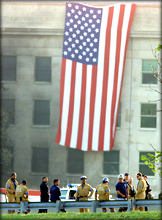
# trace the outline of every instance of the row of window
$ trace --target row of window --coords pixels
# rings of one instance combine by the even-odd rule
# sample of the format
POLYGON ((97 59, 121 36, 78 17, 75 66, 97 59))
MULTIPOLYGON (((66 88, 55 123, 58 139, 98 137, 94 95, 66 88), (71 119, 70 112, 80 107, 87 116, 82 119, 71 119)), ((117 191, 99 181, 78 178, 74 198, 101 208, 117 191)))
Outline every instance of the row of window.
MULTIPOLYGON (((34 103, 33 121, 33 124, 36 125, 50 125, 50 101, 48 100, 35 100, 34 103)), ((10 125, 14 125, 15 123, 15 99, 2 99, 2 112, 7 114, 8 120, 8 121, 10 125)))
MULTIPOLYGON (((103 162, 104 160, 103 169, 103 173, 106 174, 111 174, 111 175, 115 174, 119 174, 120 172, 120 166, 119 151, 111 151, 109 152, 104 152, 104 157, 103 162)), ((149 176, 153 176, 154 174, 154 173, 144 162, 141 158, 144 154, 146 157, 148 153, 155 155, 155 153, 153 152, 145 152, 141 151, 143 152, 139 152, 139 172, 141 172, 141 173, 149 176)))
MULTIPOLYGON (((34 103, 33 120, 33 124, 36 125, 50 125, 50 101, 48 100, 35 100, 34 103)), ((156 128, 156 112, 157 112, 156 108, 156 104, 143 104, 145 103, 141 104, 141 122, 140 127, 143 128, 156 128)), ((2 102, 2 111, 6 113, 8 116, 9 125, 10 124, 15 124, 15 99, 3 99, 2 102)), ((120 105, 118 118, 117 127, 121 127, 121 105, 120 105)))
MULTIPOLYGON (((49 169, 49 149, 47 148, 33 147, 32 150, 31 168, 31 172, 42 173, 48 173, 49 169), (40 161, 45 161, 41 164, 40 161)), ((84 172, 84 152, 82 151, 72 149, 68 149, 67 160, 67 168, 66 172, 69 174, 83 174, 84 172)), ((103 155, 103 174, 112 175, 118 175, 120 172, 120 152, 118 151, 112 150, 114 151, 104 152, 103 155)), ((150 168, 141 160, 141 156, 143 155, 147 155, 148 153, 155 154, 154 152, 139 152, 139 172, 149 176, 153 176, 154 174, 150 168)), ((13 152, 13 148, 11 148, 12 150, 13 152)), ((13 163, 12 166, 13 168, 13 163)))
MULTIPOLYGON (((36 57, 35 60, 35 81, 42 82, 51 82, 51 67, 52 69, 51 61, 51 57, 36 57)), ((1 60, 2 79, 2 80, 7 81, 16 81, 16 74, 17 60, 16 56, 3 56, 2 55, 1 60)))
MULTIPOLYGON (((51 72, 52 66, 51 57, 35 57, 35 71, 34 69, 35 75, 35 81, 42 82, 51 82, 51 72)), ((2 56, 1 61, 2 76, 2 80, 9 81, 16 81, 16 71, 17 61, 16 56, 2 56)), ((157 80, 153 75, 153 73, 156 73, 158 68, 157 61, 155 60, 150 60, 152 59, 147 60, 143 59, 142 62, 142 84, 157 84, 157 80)))
MULTIPOLYGON (((67 160, 67 173, 72 174, 83 174, 84 172, 84 152, 82 151, 72 149, 68 149, 67 160)), ((120 172, 120 152, 118 151, 114 151, 104 152, 103 157, 103 174, 114 175, 118 175, 120 172)), ((47 148, 41 148, 36 147, 32 148, 32 172, 43 172, 48 173, 48 163, 41 165, 40 166, 40 161, 48 161, 48 155, 49 153, 47 148)), ((153 176, 154 174, 152 170, 141 160, 141 156, 143 155, 147 155, 148 153, 155 154, 154 152, 139 152, 139 172, 149 176, 153 176)))

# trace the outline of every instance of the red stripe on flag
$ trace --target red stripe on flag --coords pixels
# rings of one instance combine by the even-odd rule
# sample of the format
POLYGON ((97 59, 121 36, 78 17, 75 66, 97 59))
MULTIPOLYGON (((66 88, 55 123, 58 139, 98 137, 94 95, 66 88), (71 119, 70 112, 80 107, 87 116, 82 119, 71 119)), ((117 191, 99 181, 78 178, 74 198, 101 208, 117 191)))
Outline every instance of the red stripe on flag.
POLYGON ((77 140, 77 149, 81 149, 82 148, 82 144, 83 130, 84 118, 85 112, 85 108, 86 92, 86 87, 87 71, 87 65, 83 64, 82 73, 82 81, 81 96, 80 108, 79 119, 78 135, 77 140))
POLYGON ((117 31, 117 35, 116 52, 116 59, 115 64, 114 81, 113 90, 112 99, 111 112, 111 116, 110 133, 110 150, 112 150, 113 146, 113 130, 114 114, 116 101, 117 89, 118 80, 119 66, 120 57, 121 41, 122 30, 124 14, 125 9, 125 5, 121 5, 120 8, 119 18, 117 31))
POLYGON ((104 143, 104 138, 105 122, 106 114, 107 96, 108 83, 109 67, 109 60, 110 46, 111 30, 112 22, 114 7, 110 7, 107 22, 106 36, 105 41, 105 49, 104 66, 103 84, 102 89, 102 97, 101 108, 100 121, 99 138, 98 149, 99 151, 103 151, 104 143))
POLYGON ((91 86, 90 101, 90 105, 89 120, 89 128, 88 143, 88 151, 91 151, 92 149, 92 142, 93 130, 94 114, 95 101, 96 95, 96 90, 97 74, 97 66, 92 66, 92 79, 91 86))
POLYGON ((71 78, 70 97, 69 105, 68 120, 66 133, 66 137, 65 144, 66 146, 70 146, 70 145, 72 130, 73 115, 74 109, 74 101, 75 91, 75 87, 76 71, 76 62, 73 61, 72 64, 71 78))
POLYGON ((56 142, 59 143, 60 143, 61 135, 61 130, 62 114, 63 103, 64 93, 64 89, 65 75, 66 63, 66 59, 64 58, 62 58, 62 62, 61 77, 60 92, 60 116, 59 125, 58 132, 56 138, 56 142))
MULTIPOLYGON (((127 33, 126 42, 125 48, 124 59, 123 68, 123 72, 124 74, 126 57, 127 52, 128 42, 130 32, 133 19, 136 7, 136 5, 134 4, 132 4, 130 15, 130 17, 128 25, 127 33)), ((122 75, 121 86, 120 88, 119 101, 117 112, 117 114, 115 126, 115 132, 116 134, 116 127, 118 118, 120 103, 121 98, 121 94, 123 83, 124 75, 123 73, 122 75)), ((114 133, 112 145, 113 147, 115 139, 115 135, 114 133)))

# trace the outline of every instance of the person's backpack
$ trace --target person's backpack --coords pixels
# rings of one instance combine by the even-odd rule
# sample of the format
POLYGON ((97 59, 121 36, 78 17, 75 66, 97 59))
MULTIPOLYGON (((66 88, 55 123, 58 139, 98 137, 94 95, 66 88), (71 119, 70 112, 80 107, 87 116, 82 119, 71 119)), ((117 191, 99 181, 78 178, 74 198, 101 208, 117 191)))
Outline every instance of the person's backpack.
POLYGON ((133 197, 136 195, 136 192, 134 188, 132 190, 132 187, 128 184, 130 187, 130 196, 133 197))

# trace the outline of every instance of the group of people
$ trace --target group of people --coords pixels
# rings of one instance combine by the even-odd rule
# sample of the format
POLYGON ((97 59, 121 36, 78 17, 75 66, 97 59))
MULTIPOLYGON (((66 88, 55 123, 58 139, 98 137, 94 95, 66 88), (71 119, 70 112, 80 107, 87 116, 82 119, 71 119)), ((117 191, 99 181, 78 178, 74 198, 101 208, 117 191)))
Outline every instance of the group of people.
MULTIPOLYGON (((42 182, 40 186, 40 193, 41 191, 40 198, 41 202, 49 202, 49 199, 51 200, 50 201, 56 203, 57 200, 60 200, 61 192, 59 187, 60 183, 60 180, 59 179, 55 179, 53 180, 53 184, 50 189, 50 197, 49 196, 48 187, 47 183, 48 185, 48 177, 43 177, 42 180, 42 182)), ((47 213, 47 209, 39 209, 39 212, 37 213, 47 213)), ((65 209, 62 208, 61 210, 62 212, 66 212, 65 209)))
MULTIPOLYGON (((118 175, 118 181, 115 187, 116 187, 117 198, 118 200, 133 199, 149 199, 152 195, 152 191, 148 182, 147 181, 147 176, 137 172, 138 185, 137 183, 137 191, 133 184, 133 178, 127 173, 118 175)), ((109 179, 106 177, 102 179, 102 183, 97 186, 94 191, 93 187, 86 182, 87 178, 86 176, 80 176, 81 184, 77 188, 76 192, 74 195, 76 201, 88 201, 88 199, 92 197, 93 193, 95 193, 95 200, 106 201, 110 200, 110 196, 109 179)), ((16 179, 16 173, 12 173, 10 179, 6 183, 6 194, 8 198, 8 202, 16 202, 18 203, 23 202, 23 204, 21 212, 26 214, 30 212, 28 208, 28 190, 26 180, 23 180, 21 184, 19 185, 16 179)), ((50 188, 50 194, 49 196, 48 181, 48 177, 43 177, 42 182, 40 186, 40 202, 50 202, 49 201, 56 203, 57 200, 60 200, 61 192, 59 187, 60 183, 60 179, 54 179, 53 184, 50 188)), ((89 208, 80 208, 80 213, 89 212, 89 208)), ((47 213, 47 209, 39 209, 38 213, 47 213)), ((128 211, 126 207, 119 208, 119 212, 128 211)), ((139 210, 144 211, 148 211, 147 207, 139 207, 139 210)), ((11 214, 15 213, 15 210, 10 209, 7 213, 11 214)), ((102 212, 107 212, 107 208, 102 208, 102 212)), ((115 208, 110 208, 110 212, 115 212, 115 208)), ((61 212, 67 212, 62 207, 61 212)), ((138 210, 138 207, 135 209, 138 210)))
MULTIPOLYGON (((139 172, 136 176, 138 181, 137 185, 137 189, 135 189, 135 187, 133 184, 133 178, 127 173, 124 174, 126 175, 120 174, 118 177, 119 180, 117 184, 116 185, 117 199, 121 200, 122 199, 137 199, 135 200, 142 199, 147 199, 152 198, 152 191, 149 184, 147 180, 147 176, 145 175, 141 175, 143 174, 139 172)), ((145 211, 143 210, 148 211, 148 208, 146 207, 136 207, 136 210, 145 211)), ((123 207, 118 210, 120 211, 127 211, 127 208, 123 207)))
MULTIPOLYGON (((10 178, 7 180, 5 188, 6 189, 6 193, 8 200, 9 203, 18 203, 23 202, 22 205, 21 213, 28 214, 30 211, 30 209, 28 209, 28 204, 29 200, 28 198, 29 194, 26 180, 23 180, 21 184, 19 186, 17 179, 16 180, 17 176, 16 173, 12 173, 10 178)), ((50 189, 50 198, 51 202, 55 202, 58 200, 60 200, 61 192, 59 187, 58 187, 60 183, 59 179, 54 179, 53 184, 53 185, 50 189)), ((47 177, 43 177, 42 180, 42 182, 40 186, 40 190, 41 194, 40 196, 41 202, 49 202, 49 196, 48 187, 47 182, 48 184, 48 179, 47 177)), ((8 212, 8 214, 13 214, 15 213, 15 209, 9 209, 8 212)), ((39 213, 47 213, 47 209, 41 209, 40 208, 39 213)), ((63 209, 61 209, 62 212, 67 212, 63 209)), ((17 212, 20 213, 20 210, 17 212)))
MULTIPOLYGON (((22 213, 28 214, 31 211, 28 208, 28 190, 26 180, 23 180, 21 184, 19 185, 17 180, 16 177, 17 177, 16 173, 12 173, 11 176, 12 177, 8 179, 6 183, 6 193, 8 200, 9 204, 10 203, 18 202, 17 203, 23 202, 22 205, 23 205, 22 209, 22 213)), ((8 214, 14 214, 15 212, 15 210, 14 209, 10 209, 9 211, 8 209, 8 214)), ((17 212, 20 213, 20 212, 21 211, 17 212)))
MULTIPOLYGON (((149 199, 152 195, 152 191, 148 182, 147 181, 147 176, 140 173, 137 173, 137 178, 138 182, 137 186, 137 190, 135 190, 135 188, 133 184, 133 178, 127 173, 123 174, 125 175, 121 174, 118 177, 118 181, 115 187, 116 187, 117 198, 118 200, 133 199, 149 199)), ((82 175, 81 180, 82 182, 80 186, 77 187, 77 190, 75 194, 75 199, 78 201, 85 201, 87 200, 93 195, 94 191, 92 187, 88 184, 86 182, 87 177, 82 175)), ((110 189, 108 184, 110 180, 106 177, 102 179, 102 183, 96 187, 95 194, 95 200, 103 201, 107 201, 110 200, 110 189)), ((145 211, 143 210, 148 211, 148 207, 136 207, 136 210, 145 211)), ((123 207, 121 207, 120 209, 119 207, 119 212, 127 211, 127 208, 123 207)), ((80 212, 89 212, 89 209, 82 209, 84 208, 80 209, 80 212)), ((115 208, 110 208, 110 212, 115 212, 115 208)), ((106 208, 102 208, 103 213, 104 212, 108 212, 106 208)))

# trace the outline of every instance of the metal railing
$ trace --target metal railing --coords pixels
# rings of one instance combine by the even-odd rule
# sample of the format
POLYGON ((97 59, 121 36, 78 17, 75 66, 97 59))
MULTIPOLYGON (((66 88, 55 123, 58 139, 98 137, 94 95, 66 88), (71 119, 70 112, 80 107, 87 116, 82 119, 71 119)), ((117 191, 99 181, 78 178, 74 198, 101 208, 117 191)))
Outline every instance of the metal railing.
MULTIPOLYGON (((162 203, 162 200, 157 199, 149 200, 135 200, 130 199, 126 200, 120 200, 100 201, 84 201, 80 202, 72 201, 63 201, 65 202, 57 201, 56 203, 48 202, 50 203, 33 202, 29 202, 28 204, 28 208, 32 210, 37 209, 55 209, 57 214, 60 210, 64 208, 67 209, 71 208, 73 209, 78 208, 76 209, 83 208, 88 208, 92 211, 90 212, 96 212, 97 210, 97 208, 114 208, 127 207, 129 212, 133 210, 133 208, 138 207, 146 207, 144 206, 151 207, 161 207, 162 203)), ((21 204, 15 203, 0 203, 0 209, 2 210, 9 209, 13 209, 22 210, 23 202, 19 203, 21 204)))

